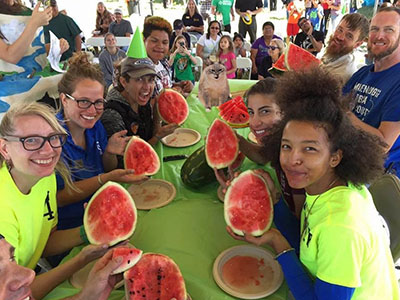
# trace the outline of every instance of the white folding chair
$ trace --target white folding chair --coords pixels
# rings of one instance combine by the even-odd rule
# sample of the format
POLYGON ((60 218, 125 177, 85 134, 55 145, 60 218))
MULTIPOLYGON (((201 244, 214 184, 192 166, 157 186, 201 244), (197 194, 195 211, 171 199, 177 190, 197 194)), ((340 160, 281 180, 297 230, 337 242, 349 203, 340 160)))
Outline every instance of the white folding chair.
POLYGON ((198 39, 196 35, 189 33, 188 33, 190 37, 191 47, 191 49, 196 48, 196 46, 198 39))
POLYGON ((196 65, 194 65, 194 71, 195 81, 199 81, 200 77, 202 73, 203 67, 203 61, 201 57, 197 56, 195 56, 196 61, 196 65))
POLYGON ((237 69, 246 69, 246 73, 248 69, 249 70, 248 74, 248 78, 246 79, 250 79, 251 77, 252 63, 251 59, 246 57, 247 58, 241 57, 237 57, 236 59, 237 69))

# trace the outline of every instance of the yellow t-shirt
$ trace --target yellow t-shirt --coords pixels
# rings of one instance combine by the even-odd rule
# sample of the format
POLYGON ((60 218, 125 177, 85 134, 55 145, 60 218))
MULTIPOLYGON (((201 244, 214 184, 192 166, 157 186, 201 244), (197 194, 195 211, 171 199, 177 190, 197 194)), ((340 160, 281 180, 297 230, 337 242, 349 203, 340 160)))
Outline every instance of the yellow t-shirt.
POLYGON ((301 233, 305 222, 305 218, 308 214, 308 223, 300 242, 300 259, 312 275, 328 283, 355 288, 352 300, 375 300, 379 299, 392 300, 400 299, 398 286, 394 271, 394 265, 389 246, 389 240, 383 228, 371 196, 365 186, 357 188, 349 184, 349 187, 343 186, 336 187, 318 196, 307 195, 306 202, 301 214, 301 233), (315 200, 316 200, 310 214, 307 213, 315 200))
POLYGON ((17 264, 33 269, 36 265, 41 256, 50 234, 52 228, 56 226, 58 220, 56 198, 56 179, 54 173, 50 176, 43 178, 32 188, 29 194, 25 195, 19 191, 4 163, 0 170, 0 232, 11 245, 15 247, 15 255, 17 264))

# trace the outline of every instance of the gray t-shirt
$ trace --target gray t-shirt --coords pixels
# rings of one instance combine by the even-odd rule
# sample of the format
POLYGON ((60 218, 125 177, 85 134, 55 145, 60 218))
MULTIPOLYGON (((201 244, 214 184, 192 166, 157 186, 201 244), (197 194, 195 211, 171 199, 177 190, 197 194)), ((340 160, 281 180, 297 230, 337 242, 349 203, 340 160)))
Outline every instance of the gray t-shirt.
POLYGON ((107 87, 111 85, 112 83, 112 78, 114 69, 113 64, 115 61, 123 59, 126 55, 125 52, 120 49, 117 50, 116 54, 113 55, 108 52, 106 48, 104 48, 104 50, 100 53, 99 58, 99 63, 102 71, 104 75, 104 77, 107 87))
POLYGON ((130 22, 126 20, 122 19, 120 23, 118 25, 115 21, 110 24, 109 28, 109 32, 114 34, 114 35, 119 37, 126 36, 126 32, 127 33, 133 34, 133 31, 130 22))

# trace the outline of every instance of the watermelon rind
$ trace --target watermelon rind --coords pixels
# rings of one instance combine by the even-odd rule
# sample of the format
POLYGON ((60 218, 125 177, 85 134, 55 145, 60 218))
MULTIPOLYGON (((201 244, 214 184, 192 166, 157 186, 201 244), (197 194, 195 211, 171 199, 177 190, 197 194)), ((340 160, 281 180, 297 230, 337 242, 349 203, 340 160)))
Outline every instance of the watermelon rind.
POLYGON ((125 290, 126 300, 149 299, 170 300, 174 298, 177 300, 187 300, 187 294, 184 279, 178 266, 171 258, 165 255, 156 253, 145 253, 136 265, 124 272, 125 290), (169 278, 163 278, 162 273, 162 265, 167 266, 169 270, 173 271, 173 274, 169 273, 169 278), (152 295, 146 294, 148 289, 150 294, 160 289, 161 293, 157 293, 157 298, 151 298, 152 295), (135 288, 131 293, 130 289, 133 284, 135 288), (170 282, 170 286, 166 285, 170 282), (154 281, 158 283, 153 283, 154 281))
POLYGON ((117 252, 129 252, 127 251, 132 252, 132 256, 131 254, 130 257, 123 256, 123 261, 121 265, 111 273, 112 275, 117 274, 124 272, 132 267, 141 259, 143 252, 142 250, 136 248, 128 247, 119 247, 113 249, 113 256, 111 257, 118 257, 117 252), (128 260, 128 261, 125 260, 129 259, 128 260))
POLYGON ((124 156, 124 163, 125 169, 132 169, 135 171, 134 175, 135 175, 142 176, 140 175, 148 176, 156 174, 159 170, 160 166, 160 161, 157 153, 154 149, 149 143, 137 136, 132 136, 125 149, 124 156), (140 143, 144 146, 149 149, 148 154, 142 159, 138 159, 138 163, 142 168, 144 161, 144 159, 152 159, 154 164, 154 166, 149 171, 148 169, 144 172, 136 172, 135 168, 129 165, 128 159, 129 153, 129 151, 133 151, 130 146, 135 143, 140 143))
POLYGON ((96 193, 92 196, 85 209, 83 221, 86 234, 90 244, 98 245, 105 244, 112 246, 131 237, 133 234, 136 227, 137 219, 137 212, 135 204, 129 192, 119 184, 111 181, 109 181, 96 191, 96 193), (112 202, 112 209, 106 209, 102 211, 105 215, 99 216, 97 222, 90 217, 91 213, 91 208, 97 201, 98 196, 108 189, 115 189, 123 195, 117 195, 113 194, 108 196, 106 203, 99 203, 102 205, 106 205, 110 206, 112 202), (133 223, 131 224, 125 221, 124 217, 133 217, 133 223), (101 234, 101 238, 95 238, 100 235, 96 231, 101 227, 105 229, 101 234), (105 230, 115 230, 115 234, 109 234, 105 232, 105 230), (125 206, 119 209, 123 203, 121 203, 125 200, 125 206), (126 230, 125 226, 131 226, 130 230, 126 230), (119 232, 119 235, 117 235, 119 228, 125 232, 119 232))
POLYGON ((210 127, 206 138, 205 149, 205 153, 207 162, 210 167, 218 169, 224 168, 230 166, 236 159, 238 155, 239 151, 239 140, 236 135, 233 129, 224 121, 219 119, 215 119, 210 127), (215 130, 217 134, 224 129, 225 129, 224 135, 219 139, 215 139, 211 141, 210 136, 213 136, 215 130), (223 151, 227 151, 230 150, 230 156, 223 159, 222 154, 223 151), (210 146, 211 143, 219 143, 215 147, 214 145, 210 146), (213 147, 218 149, 209 149, 213 147), (226 141, 229 139, 231 141, 226 141))
MULTIPOLYGON (((238 189, 242 189, 244 195, 251 195, 252 191, 247 188, 245 180, 249 180, 253 175, 255 179, 260 179, 264 186, 267 194, 268 198, 265 203, 267 209, 269 209, 269 215, 265 217, 268 217, 267 222, 264 228, 259 228, 248 233, 254 236, 260 236, 266 232, 271 227, 273 219, 273 205, 271 196, 267 184, 263 178, 251 170, 249 170, 242 173, 232 181, 227 190, 224 200, 224 217, 227 224, 232 230, 236 235, 244 236, 243 230, 234 226, 231 221, 231 218, 234 218, 231 211, 232 207, 238 207, 245 212, 249 211, 248 203, 245 203, 246 208, 241 207, 244 197, 242 196, 238 193, 238 189), (235 203, 235 199, 239 204, 235 203), (238 199, 238 197, 243 197, 243 198, 238 199)), ((259 207, 254 208, 259 210, 259 207)), ((253 196, 260 195, 258 194, 253 196)))
MULTIPOLYGON (((157 102, 157 110, 160 117, 164 122, 168 124, 173 123, 180 125, 185 122, 189 115, 189 107, 186 100, 183 95, 176 91, 172 89, 164 89, 158 97, 157 102), (181 107, 177 113, 182 115, 175 114, 174 116, 170 117, 166 115, 167 112, 161 110, 165 108, 171 110, 176 106, 169 103, 164 107, 163 102, 167 99, 166 95, 170 96, 173 95, 173 97, 177 97, 183 105, 184 109, 181 107)), ((170 113, 171 111, 167 111, 170 113)))

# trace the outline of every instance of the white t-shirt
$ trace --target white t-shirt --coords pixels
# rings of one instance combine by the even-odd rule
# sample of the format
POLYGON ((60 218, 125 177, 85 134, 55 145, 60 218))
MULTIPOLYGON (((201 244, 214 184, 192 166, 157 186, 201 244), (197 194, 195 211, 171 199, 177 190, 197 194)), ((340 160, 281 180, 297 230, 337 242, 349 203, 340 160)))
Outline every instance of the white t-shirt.
POLYGON ((208 39, 206 38, 206 34, 205 34, 201 36, 202 37, 198 40, 198 44, 204 47, 203 50, 203 58, 207 58, 214 52, 216 55, 218 48, 218 44, 221 37, 221 36, 218 35, 216 39, 217 40, 213 40, 210 35, 210 39, 208 39))

